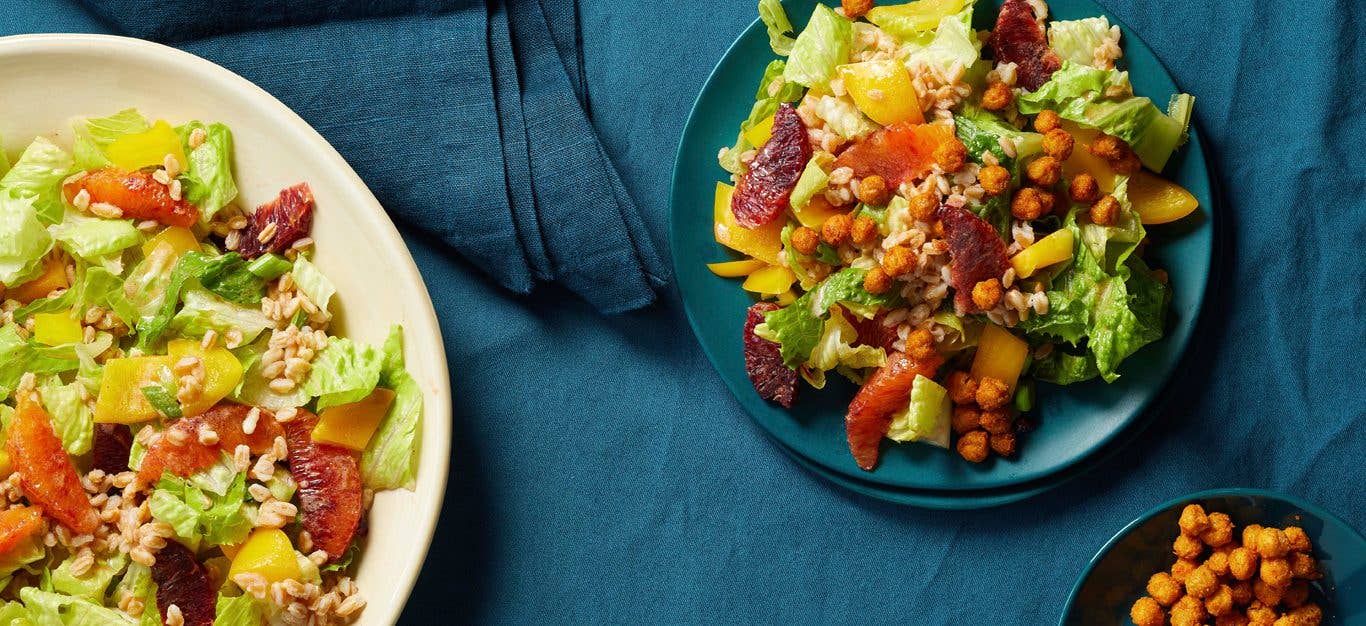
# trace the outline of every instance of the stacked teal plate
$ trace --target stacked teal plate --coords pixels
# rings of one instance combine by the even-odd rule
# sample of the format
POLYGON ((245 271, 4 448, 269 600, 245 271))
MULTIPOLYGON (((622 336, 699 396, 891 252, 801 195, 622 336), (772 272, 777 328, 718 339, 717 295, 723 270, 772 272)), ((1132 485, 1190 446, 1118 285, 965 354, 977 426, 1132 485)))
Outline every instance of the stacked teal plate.
MULTIPOLYGON (((1041 385, 1036 417, 1040 427, 1025 438, 1016 459, 994 459, 980 465, 967 464, 953 452, 922 445, 887 445, 879 466, 869 473, 859 469, 849 454, 844 431, 844 412, 855 388, 847 384, 832 384, 822 391, 803 389, 793 410, 786 410, 757 396, 745 372, 741 331, 751 298, 734 280, 714 276, 704 264, 736 258, 712 238, 712 207, 715 184, 728 176, 716 163, 717 149, 733 142, 740 121, 749 114, 756 82, 773 56, 763 24, 756 20, 724 54, 695 102, 678 150, 672 182, 671 244, 676 275, 687 315, 701 346, 736 398, 758 425, 796 459, 817 474, 855 491, 893 501, 935 508, 974 508, 997 505, 1035 495, 1082 473, 1139 433, 1147 421, 1141 419, 1172 375, 1193 336, 1210 273, 1214 227, 1212 192, 1201 138, 1195 129, 1163 173, 1187 189, 1201 202, 1197 214, 1171 225, 1150 227, 1149 261, 1169 271, 1173 293, 1167 337, 1146 347, 1125 362, 1119 380, 1110 386, 1096 381, 1061 388, 1041 385)), ((1178 91, 1171 77, 1134 32, 1124 29, 1124 62, 1137 93, 1161 102, 1178 91)), ((1054 0, 1049 3, 1054 18, 1064 20, 1105 14, 1091 0, 1054 0)), ((783 3, 798 26, 814 7, 813 0, 783 3)), ((989 28, 995 13, 979 7, 978 28, 989 28)))

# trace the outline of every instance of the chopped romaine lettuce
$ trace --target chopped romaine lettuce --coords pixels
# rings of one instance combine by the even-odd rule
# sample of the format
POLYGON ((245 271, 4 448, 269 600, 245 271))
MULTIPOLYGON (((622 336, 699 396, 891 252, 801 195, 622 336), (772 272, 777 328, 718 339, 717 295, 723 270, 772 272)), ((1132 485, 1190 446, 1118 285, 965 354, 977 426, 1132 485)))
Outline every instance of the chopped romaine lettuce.
POLYGON ((232 171, 233 138, 229 127, 219 123, 205 125, 201 122, 193 121, 176 129, 187 152, 189 163, 181 178, 184 184, 184 198, 201 210, 201 222, 207 223, 218 211, 236 198, 238 193, 232 171), (191 150, 187 139, 196 128, 206 132, 203 144, 191 150))
POLYGON ((37 375, 61 373, 78 369, 80 364, 73 346, 47 347, 31 343, 20 336, 16 325, 12 323, 0 328, 0 400, 8 398, 15 388, 24 373, 31 372, 37 375))
POLYGON ((808 96, 813 112, 820 118, 826 122, 828 127, 841 137, 847 140, 857 140, 878 130, 879 126, 866 117, 850 99, 825 95, 818 98, 808 96))
POLYGON ((886 437, 899 442, 918 441, 948 449, 950 440, 950 415, 952 404, 945 388, 932 380, 918 374, 913 381, 908 406, 895 413, 886 437))
POLYGON ((230 302, 204 289, 194 288, 184 291, 181 297, 184 306, 172 318, 169 328, 186 337, 199 338, 211 329, 222 335, 234 330, 239 331, 244 342, 252 341, 265 330, 274 326, 274 322, 257 307, 249 307, 230 302))
POLYGON ((923 64, 935 67, 947 75, 951 73, 955 66, 966 72, 970 68, 979 60, 982 43, 971 26, 973 3, 969 2, 962 10, 955 14, 943 17, 935 29, 906 38, 902 51, 905 56, 905 63, 908 69, 923 64))
POLYGON ((19 159, 0 180, 0 190, 6 190, 18 197, 31 200, 37 218, 49 225, 61 220, 64 212, 64 201, 62 197, 62 182, 73 172, 75 165, 70 155, 46 138, 38 137, 28 146, 19 159))
MULTIPOLYGON (((259 302, 265 291, 264 280, 245 270, 248 263, 235 253, 217 256, 201 252, 189 252, 181 256, 171 272, 155 313, 151 315, 144 314, 137 324, 139 346, 145 349, 156 342, 169 326, 173 326, 188 336, 202 336, 204 331, 211 328, 222 333, 234 328, 243 332, 243 342, 249 342, 274 323, 259 312, 259 302), (175 311, 176 306, 184 298, 186 306, 179 315, 175 311), (195 283, 202 285, 207 291, 189 287, 195 283)), ((149 269, 145 276, 155 283, 157 272, 151 270, 164 268, 164 264, 149 269)))
POLYGON ((96 559, 94 565, 85 573, 79 576, 71 572, 75 555, 70 556, 50 573, 50 580, 54 591, 77 597, 94 602, 102 602, 109 587, 115 576, 120 573, 128 562, 128 557, 119 551, 96 559))
POLYGON ((0 179, 11 169, 12 165, 3 147, 3 136, 0 136, 0 179))
POLYGON ((1107 17, 1101 16, 1068 21, 1053 21, 1048 25, 1048 46, 1064 60, 1083 65, 1093 65, 1096 59, 1096 51, 1110 35, 1111 26, 1107 17))
POLYGON ((852 312, 864 318, 871 318, 878 308, 886 307, 896 301, 897 297, 894 293, 874 294, 870 293, 862 286, 868 270, 850 267, 839 271, 829 277, 814 291, 815 295, 814 305, 817 311, 823 312, 829 310, 834 304, 842 304, 852 312))
POLYGON ((825 386, 826 372, 839 367, 854 370, 871 367, 880 367, 886 363, 886 353, 882 348, 866 345, 854 346, 858 339, 858 332, 844 315, 840 307, 832 307, 828 318, 825 322, 823 333, 804 366, 799 369, 799 373, 813 388, 820 389, 825 386))
POLYGON ((68 454, 78 456, 90 451, 93 438, 94 423, 92 409, 83 399, 88 395, 88 391, 83 390, 79 382, 63 384, 58 376, 49 376, 44 378, 39 387, 41 401, 50 416, 53 429, 61 440, 68 454))
POLYGON ((143 237, 131 220, 117 219, 103 219, 68 210, 61 222, 50 226, 48 230, 55 240, 64 249, 73 255, 91 263, 101 263, 113 255, 117 255, 126 249, 142 243, 143 237))
POLYGON ((805 208, 815 195, 824 191, 828 184, 828 175, 823 168, 830 160, 828 156, 823 159, 818 156, 815 156, 807 163, 803 172, 793 189, 790 199, 790 205, 797 210, 805 208))
POLYGON ((379 384, 396 392, 394 400, 363 453, 360 464, 363 482, 369 488, 378 490, 403 488, 412 489, 415 485, 421 441, 421 424, 423 401, 421 389, 414 379, 407 373, 404 362, 402 328, 396 325, 391 328, 384 345, 383 362, 379 384))
POLYGON ((124 594, 141 599, 144 604, 144 610, 141 616, 140 626, 161 626, 160 614, 156 602, 156 585, 151 576, 150 568, 139 563, 130 562, 122 578, 115 587, 114 599, 124 594))
POLYGON ((369 395, 379 382, 384 363, 385 354, 372 346, 356 343, 347 338, 329 337, 328 345, 316 355, 311 372, 302 387, 309 396, 317 397, 317 410, 321 411, 329 407, 358 401, 369 395))
POLYGON ((0 283, 11 287, 19 285, 40 273, 44 257, 52 248, 54 241, 39 219, 33 197, 21 198, 0 187, 0 283))
POLYGON ((244 541, 254 527, 248 509, 244 474, 236 473, 226 493, 222 496, 201 489, 192 482, 168 473, 164 474, 149 498, 149 507, 154 518, 171 526, 180 541, 192 550, 197 550, 200 545, 232 545, 244 541))
POLYGON ((841 304, 849 313, 865 318, 872 318, 878 309, 885 307, 896 301, 895 294, 870 294, 863 286, 863 280, 868 270, 850 267, 836 273, 786 307, 766 314, 765 321, 755 328, 756 335, 780 344, 780 351, 787 366, 795 369, 807 362, 825 334, 824 318, 834 305, 841 304))
POLYGON ((258 341, 235 350, 234 353, 242 364, 244 371, 242 381, 230 396, 234 400, 247 404, 263 407, 275 411, 286 408, 304 406, 310 398, 301 385, 285 395, 270 389, 267 378, 262 374, 261 355, 268 349, 267 340, 264 336, 258 341))
POLYGON ((298 289, 302 293, 314 304, 320 309, 324 311, 328 310, 331 297, 335 294, 336 290, 332 282, 312 263, 302 254, 296 257, 291 273, 292 278, 298 289))
POLYGON ((823 4, 818 2, 806 26, 797 37, 790 52, 784 75, 786 80, 810 87, 825 86, 834 75, 836 67, 848 62, 853 32, 852 21, 840 16, 823 4))
POLYGON ((219 595, 217 599, 214 626, 257 626, 262 623, 262 610, 250 595, 243 594, 233 597, 219 595))
POLYGON ((133 626, 137 623, 119 610, 106 607, 82 598, 43 590, 37 587, 25 587, 20 590, 20 597, 33 623, 38 626, 111 626, 124 625, 133 626))
POLYGON ((719 156, 720 165, 727 171, 733 174, 741 173, 746 167, 740 160, 741 155, 754 147, 745 136, 746 132, 775 113, 781 103, 797 101, 801 96, 803 89, 801 84, 789 81, 784 78, 786 63, 781 60, 774 60, 767 67, 756 92, 756 102, 753 106, 749 116, 741 125, 740 132, 734 145, 719 156))
POLYGON ((266 281, 273 280, 291 270, 292 264, 282 257, 273 253, 265 253, 250 262, 247 267, 247 271, 266 281))
POLYGON ((793 26, 779 0, 759 0, 758 5, 759 14, 766 27, 771 47, 775 54, 786 56, 791 52, 795 40, 788 34, 794 32, 793 26))

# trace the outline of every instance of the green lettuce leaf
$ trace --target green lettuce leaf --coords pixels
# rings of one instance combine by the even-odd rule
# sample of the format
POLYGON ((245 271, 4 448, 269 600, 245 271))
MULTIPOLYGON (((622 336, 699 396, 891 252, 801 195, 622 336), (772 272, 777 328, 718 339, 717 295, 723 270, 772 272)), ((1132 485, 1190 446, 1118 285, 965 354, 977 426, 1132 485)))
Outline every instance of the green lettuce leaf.
MULTIPOLYGON (((0 626, 32 626, 34 623, 29 612, 20 602, 14 601, 9 602, 0 602, 0 626)), ((5 578, 6 584, 9 579, 5 578)))
POLYGON ((236 473, 225 494, 220 495, 201 489, 191 481, 166 472, 149 497, 149 507, 154 518, 170 525, 181 542, 194 551, 204 544, 211 545, 236 544, 244 541, 253 528, 247 505, 245 474, 236 473))
POLYGON ((415 484, 421 445, 421 426, 423 399, 420 387, 404 368, 402 328, 396 325, 391 328, 385 343, 379 385, 392 390, 396 393, 395 399, 363 453, 360 464, 363 482, 367 487, 377 490, 404 488, 412 489, 415 484))
POLYGON ((847 140, 856 140, 871 134, 879 129, 878 125, 864 115, 851 100, 827 95, 816 98, 808 98, 814 113, 827 123, 828 128, 847 140))
POLYGON ((71 572, 74 556, 69 557, 56 568, 51 571, 50 578, 54 591, 77 597, 97 603, 102 602, 115 576, 122 572, 128 561, 127 556, 118 552, 97 559, 93 567, 80 577, 71 572))
POLYGON ((235 253, 217 256, 201 252, 188 252, 180 257, 170 274, 156 312, 139 320, 137 327, 139 346, 145 349, 153 345, 170 326, 189 336, 202 336, 206 330, 213 329, 221 333, 233 329, 241 330, 244 342, 250 342, 263 330, 275 324, 259 311, 259 302, 265 291, 264 280, 246 270, 247 262, 235 253), (178 315, 175 311, 176 306, 183 299, 186 305, 178 315))
POLYGON ((1110 34, 1111 26, 1107 17, 1100 16, 1068 21, 1054 21, 1049 24, 1048 33, 1049 47, 1064 60, 1083 65, 1092 65, 1095 58, 1095 51, 1110 34))
POLYGON ((73 173, 75 166, 71 156, 46 138, 38 137, 25 149, 20 158, 0 180, 0 190, 6 190, 18 197, 31 200, 38 219, 48 224, 55 223, 62 219, 64 207, 61 188, 63 180, 73 173))
POLYGON ((775 54, 786 56, 791 52, 795 40, 788 34, 794 32, 794 28, 779 0, 759 0, 758 5, 759 14, 766 27, 771 47, 775 54))
POLYGON ((745 138, 744 133, 776 112, 781 103, 798 101, 803 91, 802 84, 784 80, 786 63, 781 60, 773 60, 767 67, 756 92, 756 102, 751 109, 749 116, 742 124, 735 144, 719 156, 719 163, 727 171, 733 174, 739 174, 746 168, 740 160, 741 154, 755 147, 745 138), (779 85, 774 93, 770 93, 774 84, 779 85))
POLYGON ((828 156, 823 159, 818 156, 815 156, 807 163, 803 172, 793 189, 790 199, 790 205, 795 209, 803 209, 817 193, 823 193, 828 184, 828 176, 822 166, 832 160, 828 156))
POLYGON ((1042 359, 1035 360, 1031 370, 1033 377, 1037 380, 1062 385, 1067 385, 1085 381, 1098 377, 1100 373, 1096 366, 1094 357, 1088 352, 1080 354, 1075 354, 1065 351, 1060 348, 1056 348, 1048 356, 1042 359))
POLYGON ((829 318, 825 321, 823 333, 804 366, 799 369, 799 373, 813 388, 820 389, 825 386, 826 372, 838 368, 857 370, 872 367, 880 367, 886 363, 886 353, 882 348, 867 345, 853 346, 858 338, 858 332, 846 318, 839 307, 835 307, 830 310, 829 318))
POLYGON ((20 590, 20 597, 28 612, 29 617, 36 626, 117 626, 122 625, 135 626, 137 623, 120 611, 78 597, 46 591, 35 587, 26 587, 20 590))
POLYGON ((152 578, 150 569, 146 566, 135 562, 130 562, 123 576, 115 587, 115 593, 110 597, 117 598, 126 593, 143 600, 144 610, 140 618, 140 626, 158 626, 162 624, 156 602, 156 584, 152 578))
POLYGON ((1169 107, 1177 116, 1166 115, 1147 98, 1133 96, 1127 73, 1114 70, 1103 70, 1067 61, 1039 90, 1021 95, 1016 102, 1021 113, 1034 114, 1044 109, 1055 109, 1061 117, 1121 138, 1129 143, 1144 165, 1154 171, 1160 172, 1173 152, 1185 141, 1193 98, 1185 94, 1177 95, 1169 107))
POLYGON ((122 280, 102 267, 93 267, 80 263, 76 263, 75 280, 72 286, 57 296, 48 298, 40 298, 14 311, 14 319, 22 321, 37 313, 51 313, 74 310, 83 311, 92 306, 105 306, 111 308, 123 319, 132 319, 131 309, 122 293, 122 280))
POLYGON ((263 336, 260 340, 234 350, 234 354, 242 364, 244 371, 243 379, 237 388, 229 395, 232 399, 246 404, 263 407, 275 411, 286 408, 302 406, 308 402, 311 396, 300 385, 288 394, 281 394, 269 389, 268 380, 262 373, 261 357, 268 348, 268 338, 263 336))
POLYGON ((890 439, 900 442, 918 441, 948 449, 950 438, 950 418, 952 403, 945 388, 932 380, 918 374, 913 381, 908 405, 894 414, 887 435, 890 439))
POLYGON ((806 26, 797 37, 791 49, 783 76, 788 81, 811 87, 826 85, 834 76, 836 67, 848 62, 852 43, 853 29, 851 21, 838 15, 828 7, 818 2, 806 26))
POLYGON ((0 189, 0 283, 11 287, 19 285, 37 276, 41 271, 44 257, 52 248, 54 241, 39 219, 33 197, 22 198, 15 196, 13 192, 0 189))
POLYGON ((358 401, 369 395, 379 382, 384 363, 385 354, 371 346, 353 343, 349 338, 329 337, 329 344, 315 356, 311 373, 302 387, 309 396, 317 397, 317 410, 321 411, 329 407, 358 401))
POLYGON ((842 304, 861 317, 868 318, 878 309, 888 306, 897 301, 897 297, 894 293, 871 294, 862 286, 868 270, 850 267, 830 275, 815 291, 814 306, 816 310, 822 312, 827 311, 836 304, 842 304))
POLYGON ((0 400, 8 398, 15 388, 24 373, 31 372, 37 375, 52 374, 77 370, 81 364, 72 346, 47 347, 32 343, 19 336, 16 325, 12 323, 0 328, 0 400))
POLYGON ((960 66, 966 71, 978 61, 982 44, 971 25, 973 8, 973 3, 969 2, 959 13, 943 17, 935 29, 909 37, 902 37, 905 43, 902 49, 907 67, 912 68, 922 63, 936 67, 947 74, 955 64, 960 66))
POLYGON ((184 186, 184 198, 201 210, 201 221, 206 223, 222 208, 234 200, 238 194, 232 171, 233 137, 229 127, 219 123, 206 125, 198 120, 176 128, 177 134, 181 137, 189 162, 185 172, 180 176, 184 186), (195 128, 204 130, 206 134, 205 142, 197 148, 190 149, 188 138, 195 128))
POLYGON ((93 440, 94 423, 92 410, 83 399, 83 391, 80 382, 63 384, 58 376, 47 376, 39 386, 41 401, 50 416, 53 429, 61 440, 67 453, 74 456, 82 455, 90 451, 93 440))
POLYGON ((336 290, 332 282, 313 264, 304 255, 300 254, 296 258, 291 271, 292 278, 298 289, 323 311, 328 309, 331 297, 335 294, 336 290))
POLYGON ((243 594, 233 597, 219 595, 217 599, 214 626, 257 626, 262 623, 262 611, 260 607, 251 596, 243 594))
POLYGON ((973 161, 982 163, 983 153, 991 152, 1001 165, 1010 168, 1015 158, 1026 158, 1041 151, 1042 147, 1042 135, 1018 129, 995 114, 970 103, 964 103, 954 115, 956 135, 964 144, 973 161), (1016 157, 1010 157, 1000 145, 1003 137, 1012 141, 1015 145, 1016 157))
POLYGON ((119 219, 115 220, 98 218, 68 210, 61 222, 50 226, 48 230, 58 244, 73 255, 91 263, 102 263, 113 255, 117 255, 126 249, 142 243, 143 237, 131 220, 119 219))
POLYGON ((0 136, 0 179, 11 169, 12 165, 8 157, 3 148, 3 136, 0 136))
POLYGON ((813 310, 813 294, 808 292, 795 300, 792 304, 780 309, 768 312, 763 323, 756 326, 754 333, 763 338, 780 344, 780 352, 785 364, 795 370, 805 363, 819 342, 824 330, 823 318, 813 310))
POLYGON ((107 117, 79 119, 73 123, 76 138, 74 146, 75 164, 79 170, 90 170, 112 165, 105 153, 105 149, 115 140, 125 135, 147 132, 152 127, 136 109, 129 108, 107 117))
POLYGON ((1088 220, 1078 224, 1080 239, 1088 248, 1092 256, 1100 262, 1102 270, 1109 274, 1114 274, 1116 270, 1137 248, 1146 235, 1141 219, 1134 209, 1127 195, 1128 177, 1122 177, 1117 182, 1111 194, 1119 201, 1121 208, 1116 224, 1108 226, 1094 224, 1088 220))

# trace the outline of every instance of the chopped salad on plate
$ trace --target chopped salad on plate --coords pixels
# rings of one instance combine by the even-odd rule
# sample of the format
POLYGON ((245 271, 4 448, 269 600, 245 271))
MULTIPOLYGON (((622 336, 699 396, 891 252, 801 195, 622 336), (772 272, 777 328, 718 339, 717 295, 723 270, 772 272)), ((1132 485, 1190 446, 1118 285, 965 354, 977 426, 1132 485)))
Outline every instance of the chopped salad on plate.
POLYGON ((360 615, 366 602, 351 575, 363 553, 367 514, 376 491, 414 487, 420 441, 423 394, 404 368, 402 329, 394 325, 381 346, 359 344, 332 327, 336 287, 312 260, 315 199, 307 183, 296 184, 250 212, 237 205, 232 132, 223 124, 192 121, 176 126, 129 109, 109 116, 73 120, 74 144, 68 149, 39 136, 13 161, 0 149, 0 440, 0 624, 113 624, 224 625, 348 623, 360 615))
POLYGON ((719 150, 718 162, 731 176, 716 186, 713 227, 716 241, 742 256, 708 265, 718 276, 743 279, 742 287, 759 300, 749 308, 743 331, 745 363, 755 390, 764 398, 790 409, 802 384, 821 390, 833 372, 860 385, 845 415, 850 454, 864 471, 876 468, 883 440, 922 443, 953 450, 973 464, 1017 454, 1024 435, 1033 426, 1036 382, 1068 385, 1098 379, 1111 384, 1121 378, 1123 361, 1163 335, 1170 296, 1168 273, 1146 262, 1147 228, 1184 219, 1198 209, 1195 197, 1160 173, 1186 139, 1194 98, 1178 93, 1162 106, 1135 92, 1122 63, 1121 31, 1104 16, 1064 21, 1050 20, 1044 0, 1005 0, 989 32, 972 28, 974 11, 992 11, 990 4, 964 0, 928 0, 875 6, 871 0, 845 0, 838 8, 819 3, 798 33, 779 0, 760 0, 759 12, 777 58, 767 66, 735 143, 719 150))

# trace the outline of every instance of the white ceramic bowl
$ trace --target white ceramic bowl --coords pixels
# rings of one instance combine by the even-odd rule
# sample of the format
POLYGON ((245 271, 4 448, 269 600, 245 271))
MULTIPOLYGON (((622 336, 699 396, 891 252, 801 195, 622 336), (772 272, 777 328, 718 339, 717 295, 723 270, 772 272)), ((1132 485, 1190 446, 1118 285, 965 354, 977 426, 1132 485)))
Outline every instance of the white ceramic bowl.
POLYGON ((425 392, 420 467, 415 490, 378 493, 369 517, 369 539, 358 565, 357 580, 368 603, 359 624, 395 623, 422 566, 439 515, 446 481, 450 441, 450 390, 443 344, 433 306, 416 266, 390 219, 365 184, 329 143, 285 105, 242 77, 199 57, 161 45, 122 37, 59 34, 0 37, 0 136, 12 158, 36 136, 43 135, 70 149, 72 117, 105 115, 133 106, 150 119, 166 119, 174 125, 195 119, 226 124, 233 130, 240 205, 252 208, 274 197, 281 188, 303 181, 310 184, 318 204, 312 233, 317 242, 316 262, 338 288, 334 301, 344 335, 378 345, 393 322, 404 326, 407 368, 425 392))

